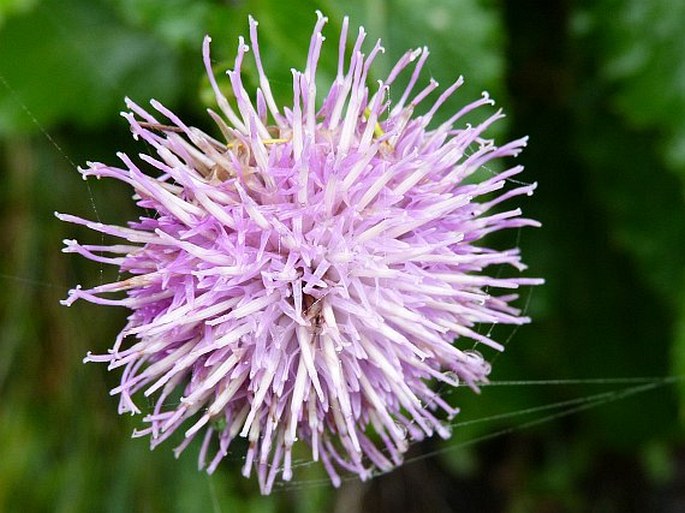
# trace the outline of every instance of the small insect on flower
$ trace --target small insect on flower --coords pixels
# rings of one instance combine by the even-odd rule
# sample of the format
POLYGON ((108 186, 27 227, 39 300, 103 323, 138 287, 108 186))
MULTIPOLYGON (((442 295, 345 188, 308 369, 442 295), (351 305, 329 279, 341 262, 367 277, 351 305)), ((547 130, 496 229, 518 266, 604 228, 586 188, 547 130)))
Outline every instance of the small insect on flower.
POLYGON ((541 283, 542 279, 492 276, 486 271, 496 265, 524 269, 517 249, 497 250, 478 245, 485 235, 499 230, 539 225, 516 209, 501 210, 501 202, 533 192, 535 184, 504 188, 511 177, 523 171, 520 165, 475 181, 472 175, 494 159, 516 156, 526 144, 525 137, 498 147, 482 134, 503 115, 499 111, 473 127, 462 120, 467 113, 493 103, 486 94, 432 129, 430 120, 463 82, 460 77, 417 116, 413 110, 439 87, 434 80, 417 93, 413 91, 429 52, 424 48, 405 53, 385 79, 370 89, 366 84, 370 67, 383 48, 378 41, 366 56, 362 49, 366 33, 361 29, 347 57, 348 19, 341 27, 337 76, 319 105, 316 72, 327 19, 318 13, 304 72, 293 70, 293 104, 278 107, 260 58, 256 20, 249 19, 250 42, 260 85, 250 97, 240 75, 249 48, 241 37, 233 70, 228 71, 234 102, 227 101, 211 72, 209 36, 204 39, 203 58, 219 111, 208 111, 221 133, 220 140, 186 124, 157 101, 150 101, 156 115, 127 99, 125 116, 136 139, 143 139, 157 154, 139 154, 137 161, 120 152, 121 167, 91 162, 81 175, 118 179, 133 187, 138 205, 150 214, 121 228, 60 213, 57 217, 127 242, 104 246, 66 240, 64 251, 116 266, 125 279, 87 289, 73 288, 64 304, 83 299, 97 304, 123 306, 131 311, 127 323, 106 355, 87 354, 86 362, 108 362, 110 370, 121 368, 119 412, 141 413, 133 398, 143 396, 154 403, 135 436, 150 436, 154 448, 179 429, 185 433, 178 454, 196 437, 201 437, 200 467, 214 472, 235 437, 247 439, 243 474, 255 470, 262 493, 270 493, 276 478, 292 479, 292 449, 298 439, 310 446, 312 459, 321 461, 335 486, 341 482, 340 470, 366 478, 399 466, 410 442, 434 435, 450 437, 447 421, 459 411, 434 392, 434 383, 475 388, 487 379, 491 366, 472 347, 475 342, 501 351, 502 345, 477 331, 478 323, 524 324, 530 320, 510 304, 517 295, 493 293, 541 283), (389 101, 389 88, 405 72, 409 83, 396 102, 389 101))

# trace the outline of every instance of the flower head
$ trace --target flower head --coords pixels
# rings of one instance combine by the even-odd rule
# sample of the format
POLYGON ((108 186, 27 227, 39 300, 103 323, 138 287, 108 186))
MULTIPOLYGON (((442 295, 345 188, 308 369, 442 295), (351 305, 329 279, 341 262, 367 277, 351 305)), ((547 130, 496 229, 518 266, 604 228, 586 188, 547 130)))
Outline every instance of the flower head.
POLYGON ((439 85, 434 81, 418 93, 413 90, 429 52, 425 48, 407 52, 377 87, 366 87, 369 69, 382 48, 378 42, 366 56, 362 51, 365 34, 361 28, 350 56, 346 56, 348 23, 345 19, 340 37, 338 72, 322 103, 317 105, 316 71, 326 20, 319 12, 304 72, 293 70, 293 105, 279 109, 262 66, 257 39, 257 22, 250 18, 250 41, 260 84, 253 98, 246 91, 240 72, 249 47, 240 38, 234 69, 227 72, 235 100, 232 107, 212 75, 208 36, 203 45, 204 61, 220 112, 209 111, 222 136, 218 139, 186 124, 161 104, 153 100, 154 115, 127 99, 126 118, 136 139, 143 139, 157 154, 140 154, 138 161, 119 153, 122 167, 90 162, 82 176, 109 177, 128 183, 134 190, 137 204, 148 213, 123 228, 62 214, 57 217, 126 241, 108 246, 83 244, 67 239, 64 251, 118 267, 125 279, 87 289, 74 288, 64 303, 69 305, 78 299, 130 308, 129 320, 106 355, 87 354, 86 361, 109 363, 109 369, 121 369, 119 412, 141 413, 133 398, 139 394, 155 401, 138 436, 150 436, 153 448, 179 429, 186 435, 178 453, 196 436, 201 438, 200 465, 213 472, 237 436, 248 440, 243 469, 246 476, 255 468, 262 491, 268 494, 276 478, 291 479, 293 445, 300 439, 310 446, 313 460, 321 460, 335 485, 341 469, 365 478, 400 464, 410 441, 433 435, 450 436, 445 420, 458 412, 431 388, 432 382, 473 387, 486 380, 491 366, 472 348, 475 342, 500 350, 502 345, 475 330, 479 323, 523 324, 529 320, 509 304, 517 296, 493 291, 540 283, 538 279, 489 276, 486 270, 504 264, 524 270, 517 249, 493 250, 478 244, 489 232, 539 224, 523 217, 518 209, 493 211, 493 207, 517 195, 531 194, 535 185, 518 185, 502 193, 509 178, 523 170, 519 165, 478 182, 469 178, 491 160, 518 155, 527 139, 520 139, 498 147, 482 133, 503 115, 499 111, 473 127, 462 122, 463 115, 492 102, 486 94, 435 128, 428 128, 436 111, 462 83, 461 77, 437 97, 421 116, 413 112, 439 85), (409 74, 408 86, 393 104, 387 92, 401 73, 409 74))

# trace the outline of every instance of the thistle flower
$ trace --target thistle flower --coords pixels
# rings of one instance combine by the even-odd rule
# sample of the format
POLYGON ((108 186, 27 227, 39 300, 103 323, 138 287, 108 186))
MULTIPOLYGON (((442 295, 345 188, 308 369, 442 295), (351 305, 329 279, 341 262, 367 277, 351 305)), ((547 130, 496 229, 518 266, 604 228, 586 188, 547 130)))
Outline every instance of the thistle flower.
POLYGON ((491 367, 473 347, 475 342, 501 351, 502 345, 477 331, 478 323, 522 324, 530 321, 511 305, 516 294, 495 295, 492 291, 542 283, 539 279, 488 276, 486 269, 504 264, 523 270, 518 249, 494 250, 477 244, 490 232, 539 224, 516 209, 494 212, 492 208, 513 197, 532 193, 536 185, 517 185, 503 193, 505 184, 523 168, 516 166, 477 182, 469 178, 491 160, 517 155, 526 144, 525 137, 499 147, 482 135, 502 115, 499 111, 473 127, 461 121, 465 114, 493 102, 485 93, 436 128, 428 128, 434 115, 463 82, 460 77, 417 116, 413 112, 439 85, 433 80, 420 92, 413 91, 429 52, 426 48, 407 52, 375 88, 366 87, 369 69, 382 48, 379 40, 367 55, 361 52, 366 33, 361 28, 349 58, 345 57, 349 22, 345 18, 340 36, 338 70, 332 86, 318 108, 316 73, 326 19, 319 12, 304 72, 293 70, 293 105, 282 109, 277 105, 260 59, 256 20, 249 19, 250 40, 260 85, 251 99, 240 76, 248 46, 240 38, 234 69, 227 72, 235 100, 233 106, 219 89, 210 63, 210 37, 204 39, 203 58, 220 112, 208 111, 221 133, 220 140, 186 124, 157 101, 151 100, 154 116, 127 98, 125 114, 135 139, 143 139, 157 154, 140 154, 138 162, 119 152, 123 167, 90 162, 82 177, 113 178, 131 185, 138 205, 148 213, 124 228, 62 214, 58 218, 127 241, 123 244, 89 245, 66 239, 64 251, 117 267, 128 278, 86 289, 70 289, 66 306, 79 299, 130 309, 129 320, 106 355, 87 354, 86 362, 108 362, 110 370, 122 368, 120 385, 111 391, 120 397, 119 412, 142 413, 133 398, 139 394, 154 402, 134 436, 150 436, 154 448, 179 429, 185 432, 178 454, 196 437, 202 437, 199 466, 213 472, 236 437, 248 440, 242 473, 247 476, 255 469, 262 493, 269 493, 277 476, 291 480, 293 445, 300 439, 310 446, 313 460, 321 460, 334 485, 339 485, 341 469, 366 478, 399 465, 410 442, 435 434, 450 437, 447 421, 459 411, 434 392, 434 383, 475 388, 487 379, 491 367), (409 83, 395 103, 389 101, 389 90, 401 73, 408 73, 409 83))

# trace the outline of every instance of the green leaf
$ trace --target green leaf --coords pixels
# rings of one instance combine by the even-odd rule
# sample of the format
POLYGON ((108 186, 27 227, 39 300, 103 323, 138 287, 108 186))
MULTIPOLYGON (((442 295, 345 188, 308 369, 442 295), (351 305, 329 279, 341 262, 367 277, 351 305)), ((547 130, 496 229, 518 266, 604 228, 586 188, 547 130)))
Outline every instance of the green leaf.
POLYGON ((674 2, 670 0, 603 0, 593 3, 590 9, 577 17, 575 25, 576 33, 582 36, 590 34, 597 39, 598 59, 602 62, 598 69, 600 76, 613 91, 613 103, 622 116, 636 127, 657 129, 663 138, 661 146, 664 160, 680 177, 685 185, 685 58, 685 38, 682 33, 685 22, 685 2, 674 2))
POLYGON ((182 84, 177 58, 171 50, 152 35, 133 29, 124 24, 104 1, 64 0, 49 0, 44 2, 26 14, 9 19, 0 32, 0 75, 9 94, 0 95, 0 133, 36 130, 39 126, 46 129, 56 123, 73 122, 91 127, 105 120, 113 120, 122 108, 124 95, 142 101, 154 97, 164 102, 176 100, 182 84))
POLYGON ((33 6, 41 0, 0 0, 0 28, 7 18, 15 14, 25 12, 33 7, 33 6))
POLYGON ((198 51, 211 19, 220 11, 227 12, 225 7, 219 8, 216 3, 205 0, 112 0, 111 2, 121 16, 132 25, 153 33, 169 44, 175 47, 185 46, 198 51))

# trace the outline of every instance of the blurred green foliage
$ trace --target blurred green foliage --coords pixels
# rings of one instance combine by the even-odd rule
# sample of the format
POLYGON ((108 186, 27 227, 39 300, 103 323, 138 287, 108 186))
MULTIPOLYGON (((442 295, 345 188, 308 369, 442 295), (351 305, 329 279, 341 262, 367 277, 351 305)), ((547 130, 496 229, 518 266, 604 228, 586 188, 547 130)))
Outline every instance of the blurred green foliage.
POLYGON ((647 2, 636 0, 604 0, 592 3, 589 9, 579 12, 576 19, 576 28, 581 35, 595 37, 603 62, 600 77, 605 86, 614 89, 611 100, 619 114, 634 127, 656 129, 664 136, 661 145, 666 162, 685 180, 685 88, 685 61, 681 57, 685 52, 685 38, 682 34, 683 21, 685 17, 685 3, 669 0, 659 0, 647 2))
POLYGON ((290 67, 302 68, 317 7, 331 19, 319 77, 324 83, 336 74, 336 35, 347 13, 353 29, 364 24, 370 45, 380 36, 387 50, 372 78, 380 78, 407 48, 426 45, 432 50, 427 69, 444 87, 463 73, 467 83, 442 110, 445 117, 487 89, 510 116, 496 137, 531 135, 531 144, 520 160, 528 167, 523 179, 541 183, 538 193, 523 206, 527 214, 543 221, 544 229, 509 235, 506 245, 518 240, 534 275, 544 276, 548 283, 522 299, 535 323, 519 330, 496 326, 495 336, 512 342, 494 364, 493 380, 561 379, 685 375, 685 59, 685 2, 609 0, 538 4, 520 0, 503 3, 485 0, 354 0, 347 2, 292 0, 0 0, 0 167, 2 316, 0 338, 0 511, 117 512, 425 511, 534 512, 599 511, 666 511, 685 502, 676 492, 685 474, 682 433, 675 386, 611 402, 590 399, 607 389, 590 386, 486 387, 479 396, 458 389, 447 396, 463 408, 452 441, 418 444, 409 456, 414 462, 365 486, 347 482, 339 491, 313 483, 323 476, 317 465, 298 468, 295 485, 261 498, 253 482, 239 476, 239 449, 211 478, 195 470, 193 448, 174 462, 170 443, 151 453, 144 441, 127 439, 138 419, 118 418, 115 399, 107 395, 118 379, 103 367, 81 365, 85 351, 105 352, 122 324, 126 313, 79 304, 68 310, 57 304, 72 284, 105 282, 115 271, 58 253, 63 238, 93 239, 93 235, 55 221, 52 212, 58 210, 120 223, 136 215, 126 189, 110 182, 83 183, 73 167, 91 159, 114 163, 116 151, 139 152, 119 115, 125 95, 143 103, 154 97, 200 126, 211 128, 202 110, 211 103, 200 55, 202 36, 212 34, 215 72, 230 68, 239 34, 247 35, 247 14, 259 19, 262 54, 277 97, 285 103, 291 94, 290 67), (536 424, 535 419, 570 407, 525 413, 529 409, 575 398, 584 399, 585 410, 536 424))

